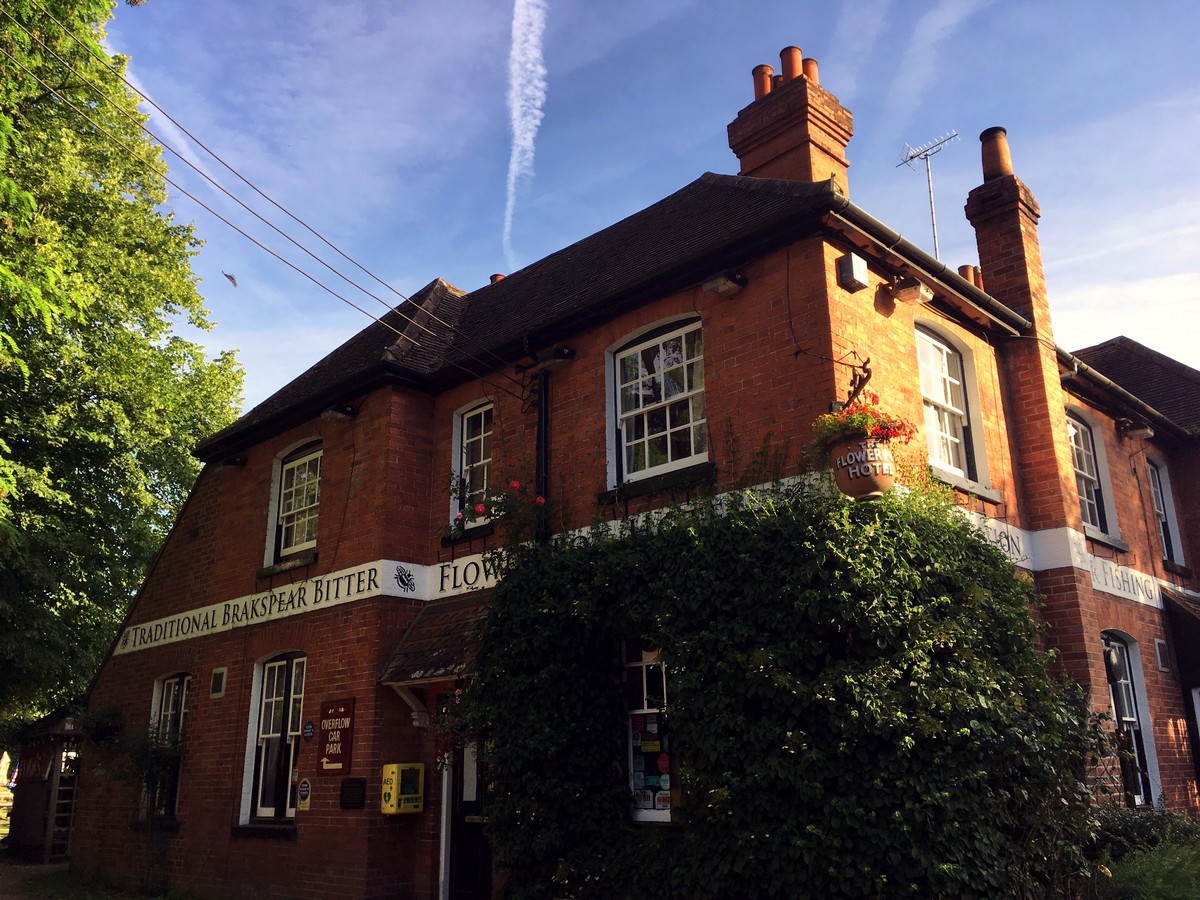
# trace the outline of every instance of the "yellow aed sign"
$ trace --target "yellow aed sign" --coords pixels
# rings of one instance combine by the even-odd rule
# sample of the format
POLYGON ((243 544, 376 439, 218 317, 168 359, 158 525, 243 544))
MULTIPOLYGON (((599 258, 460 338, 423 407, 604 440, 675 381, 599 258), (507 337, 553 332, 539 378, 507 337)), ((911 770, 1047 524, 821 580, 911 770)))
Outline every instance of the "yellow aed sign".
POLYGON ((386 764, 382 768, 381 812, 385 814, 397 814, 418 813, 423 811, 424 781, 424 763, 410 763, 408 764, 386 764))

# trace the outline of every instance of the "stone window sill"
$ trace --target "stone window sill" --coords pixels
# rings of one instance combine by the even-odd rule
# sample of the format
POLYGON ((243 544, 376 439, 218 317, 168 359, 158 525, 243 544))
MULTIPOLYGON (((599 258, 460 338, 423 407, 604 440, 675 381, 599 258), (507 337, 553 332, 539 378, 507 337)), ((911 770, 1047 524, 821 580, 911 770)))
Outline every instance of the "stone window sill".
POLYGON ((1101 531, 1090 525, 1084 524, 1084 533, 1088 539, 1095 542, 1123 552, 1129 551, 1129 545, 1119 538, 1101 531))
POLYGON ((1000 504, 1004 501, 1000 492, 957 474, 941 468, 935 465, 930 465, 935 478, 955 489, 969 494, 994 504, 1000 504))
POLYGON ((597 502, 602 505, 606 505, 624 500, 670 490, 678 489, 715 481, 717 472, 715 464, 706 462, 641 480, 622 484, 614 489, 598 493, 597 502))
POLYGON ((444 535, 441 539, 441 547, 448 547, 493 535, 495 531, 495 523, 490 521, 465 528, 459 533, 451 535, 444 535))
POLYGON ((256 579, 263 579, 282 574, 312 565, 317 561, 318 555, 316 550, 303 552, 293 557, 270 566, 260 568, 256 573, 256 579))

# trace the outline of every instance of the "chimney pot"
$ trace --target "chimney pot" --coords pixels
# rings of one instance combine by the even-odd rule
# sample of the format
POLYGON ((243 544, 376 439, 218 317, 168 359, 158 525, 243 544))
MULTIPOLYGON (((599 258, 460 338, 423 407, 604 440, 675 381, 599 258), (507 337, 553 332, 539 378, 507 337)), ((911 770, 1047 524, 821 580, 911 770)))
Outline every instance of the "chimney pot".
POLYGON ((761 99, 771 92, 774 71, 772 66, 763 64, 755 67, 752 71, 754 82, 754 88, 755 100, 761 99))
POLYGON ((959 266, 957 270, 960 276, 969 283, 974 284, 973 266, 968 264, 959 266))
POLYGON ((804 58, 802 62, 802 71, 805 78, 815 85, 819 85, 818 64, 816 58, 804 58))
POLYGON ((984 182, 1013 174, 1013 170, 1010 152, 1006 136, 1006 129, 998 126, 987 129, 979 137, 982 145, 982 163, 984 182))
POLYGON ((784 82, 790 81, 798 77, 802 74, 802 51, 797 46, 790 46, 783 49, 780 53, 782 73, 782 78, 784 82))
POLYGON ((772 89, 777 89, 784 81, 783 75, 774 75, 772 79, 772 89))
POLYGON ((505 275, 501 273, 495 273, 490 276, 490 283, 494 284, 505 279, 505 275))
POLYGON ((981 268, 978 266, 973 266, 973 279, 976 287, 982 291, 985 290, 981 268))

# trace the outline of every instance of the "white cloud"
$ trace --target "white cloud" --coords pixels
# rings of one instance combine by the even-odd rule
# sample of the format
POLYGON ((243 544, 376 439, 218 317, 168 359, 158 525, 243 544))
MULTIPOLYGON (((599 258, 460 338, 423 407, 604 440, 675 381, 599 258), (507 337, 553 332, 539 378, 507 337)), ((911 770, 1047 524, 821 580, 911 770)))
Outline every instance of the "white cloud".
POLYGON ((1195 335, 1200 327, 1200 273, 1192 271, 1120 281, 1079 283, 1053 296, 1055 339, 1058 344, 1072 350, 1080 349, 1123 335, 1194 367, 1200 368, 1195 345, 1195 335))

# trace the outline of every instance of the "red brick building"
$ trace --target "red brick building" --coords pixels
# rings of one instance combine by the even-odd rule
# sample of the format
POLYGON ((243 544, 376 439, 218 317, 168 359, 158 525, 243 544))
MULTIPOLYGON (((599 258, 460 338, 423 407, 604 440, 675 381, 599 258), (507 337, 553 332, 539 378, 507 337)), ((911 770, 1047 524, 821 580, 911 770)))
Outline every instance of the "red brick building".
MULTIPOLYGON (((551 533, 663 506, 699 490, 727 490, 751 453, 795 461, 815 418, 865 376, 891 409, 923 424, 918 459, 954 489, 964 509, 1037 580, 1064 664, 1090 692, 1095 709, 1112 711, 1134 762, 1120 774, 1129 803, 1197 811, 1196 758, 1200 660, 1200 594, 1188 564, 1200 554, 1200 482, 1196 478, 1200 373, 1123 338, 1072 355, 1055 345, 1037 235, 1038 202, 1014 173, 1003 128, 983 133, 983 180, 965 206, 978 237, 979 265, 951 270, 852 203, 847 192, 851 114, 818 82, 816 64, 789 47, 777 77, 769 66, 755 69, 755 98, 728 127, 739 175, 707 175, 609 228, 468 295, 438 279, 197 449, 205 467, 91 690, 91 710, 119 709, 128 732, 187 733, 179 771, 141 796, 84 760, 73 841, 75 865, 101 875, 160 879, 210 897, 468 897, 488 895, 490 872, 473 760, 440 769, 429 712, 472 668, 472 634, 494 580, 482 554, 498 540, 491 524, 471 522, 473 505, 513 479, 546 499, 551 533), (395 815, 380 811, 386 791, 408 786, 395 815), (424 784, 385 765, 423 763, 424 784)), ((669 819, 668 799, 634 815, 669 819)))

